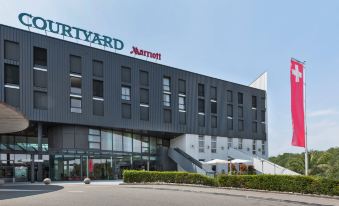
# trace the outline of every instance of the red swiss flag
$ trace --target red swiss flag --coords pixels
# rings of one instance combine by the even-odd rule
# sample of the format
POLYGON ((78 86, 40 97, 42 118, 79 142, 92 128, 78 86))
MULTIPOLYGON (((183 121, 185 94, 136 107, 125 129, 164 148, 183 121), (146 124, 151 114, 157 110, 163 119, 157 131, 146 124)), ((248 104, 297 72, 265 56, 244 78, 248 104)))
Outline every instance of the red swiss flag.
POLYGON ((305 147, 305 136, 304 103, 304 89, 304 65, 296 60, 292 59, 291 62, 290 72, 291 92, 291 106, 292 118, 293 132, 292 145, 294 146, 305 147))

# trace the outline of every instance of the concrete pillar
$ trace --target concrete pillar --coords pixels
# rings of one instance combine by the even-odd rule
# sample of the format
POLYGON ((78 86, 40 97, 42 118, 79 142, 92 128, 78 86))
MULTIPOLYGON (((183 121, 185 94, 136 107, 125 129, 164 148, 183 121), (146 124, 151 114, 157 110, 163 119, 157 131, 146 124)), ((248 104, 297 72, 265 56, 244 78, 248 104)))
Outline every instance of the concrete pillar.
MULTIPOLYGON (((38 123, 38 160, 42 160, 42 123, 38 123)), ((38 166, 37 177, 37 181, 40 182, 41 182, 43 178, 42 175, 43 165, 42 167, 42 162, 38 161, 38 166)))

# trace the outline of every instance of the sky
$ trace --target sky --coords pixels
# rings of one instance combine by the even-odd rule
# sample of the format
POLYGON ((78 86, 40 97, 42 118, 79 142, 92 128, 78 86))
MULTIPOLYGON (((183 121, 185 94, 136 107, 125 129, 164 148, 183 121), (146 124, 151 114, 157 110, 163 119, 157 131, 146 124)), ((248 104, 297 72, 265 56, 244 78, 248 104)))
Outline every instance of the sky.
MULTIPOLYGON (((128 56, 132 46, 137 46, 146 50, 162 53, 162 60, 158 63, 242 84, 248 85, 264 71, 268 71, 268 133, 269 155, 271 156, 287 152, 304 152, 303 148, 291 147, 292 126, 290 108, 290 81, 289 76, 290 58, 293 57, 306 62, 307 102, 306 108, 309 149, 323 150, 339 146, 339 16, 339 1, 287 0, 276 1, 264 0, 215 0, 211 1, 195 0, 136 0, 66 1, 62 0, 54 1, 29 0, 23 1, 2 1, 0 8, 0 23, 23 29, 28 29, 20 24, 17 17, 19 13, 24 12, 56 21, 121 39, 125 44, 125 50, 117 52, 128 56)), ((38 33, 38 30, 30 30, 38 33)))

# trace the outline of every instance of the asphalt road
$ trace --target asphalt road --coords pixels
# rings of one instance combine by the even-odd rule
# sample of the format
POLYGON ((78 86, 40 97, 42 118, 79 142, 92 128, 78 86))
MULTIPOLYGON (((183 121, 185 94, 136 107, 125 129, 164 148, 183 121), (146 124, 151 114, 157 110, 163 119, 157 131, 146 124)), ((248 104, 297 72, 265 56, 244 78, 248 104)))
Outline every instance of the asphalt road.
POLYGON ((72 184, 65 184, 63 185, 52 185, 48 186, 40 185, 6 185, 0 186, 0 206, 57 206, 64 206, 68 205, 75 206, 99 206, 103 205, 122 206, 208 206, 226 205, 235 206, 280 206, 309 205, 317 206, 326 205, 339 205, 339 200, 320 198, 306 197, 296 198, 299 196, 292 196, 288 198, 279 197, 279 195, 275 194, 268 195, 264 193, 260 195, 253 192, 245 191, 227 191, 224 189, 204 188, 180 186, 172 186, 164 185, 160 186, 142 185, 94 185, 72 184))

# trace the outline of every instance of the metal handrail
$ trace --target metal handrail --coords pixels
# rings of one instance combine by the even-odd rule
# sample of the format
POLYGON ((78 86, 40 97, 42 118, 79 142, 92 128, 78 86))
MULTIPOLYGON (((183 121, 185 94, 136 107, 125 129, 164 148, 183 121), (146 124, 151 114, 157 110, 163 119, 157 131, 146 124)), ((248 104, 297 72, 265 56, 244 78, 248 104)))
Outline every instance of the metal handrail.
POLYGON ((188 159, 195 165, 202 169, 203 169, 202 164, 202 163, 191 156, 179 148, 175 148, 173 149, 182 155, 186 158, 188 159))

